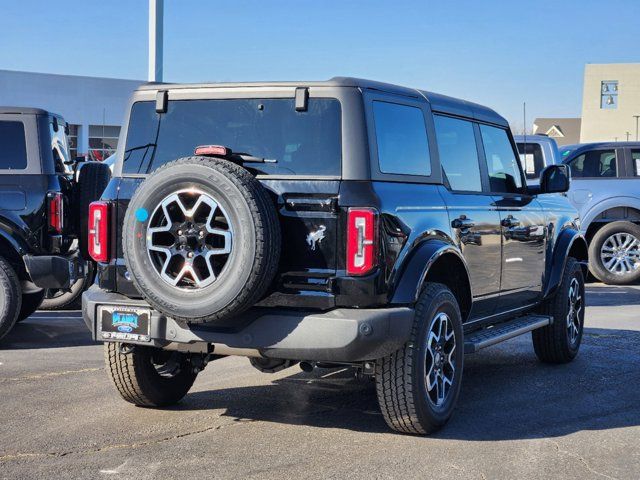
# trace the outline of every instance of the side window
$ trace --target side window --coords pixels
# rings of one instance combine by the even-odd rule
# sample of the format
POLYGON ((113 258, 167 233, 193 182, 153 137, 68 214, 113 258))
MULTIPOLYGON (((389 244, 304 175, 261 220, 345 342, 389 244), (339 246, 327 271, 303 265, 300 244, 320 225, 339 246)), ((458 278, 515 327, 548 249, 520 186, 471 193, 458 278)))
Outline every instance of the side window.
POLYGON ((544 160, 541 146, 539 144, 529 143, 518 143, 517 145, 519 153, 520 161, 523 170, 527 179, 537 179, 544 168, 544 160))
POLYGON ((633 149, 631 150, 632 162, 632 171, 634 176, 640 177, 640 149, 633 149))
POLYGON ((503 193, 521 193, 522 189, 522 179, 519 166, 507 132, 505 129, 485 125, 481 125, 480 128, 488 171, 490 188, 492 192, 503 193))
POLYGON ((373 110, 378 156, 380 171, 384 173, 429 176, 431 172, 430 160, 424 115, 420 108, 410 106, 378 101, 373 101, 373 110))
POLYGON ((434 118, 437 144, 442 167, 452 190, 460 191, 481 192, 482 186, 477 148, 475 138, 473 124, 469 121, 443 116, 435 115, 434 118))
POLYGON ((617 177, 616 158, 615 150, 593 150, 582 154, 568 162, 571 169, 572 177, 603 178, 617 177))
POLYGON ((0 150, 0 169, 18 170, 27 168, 27 157, 24 123, 16 121, 0 121, 0 144, 2 147, 0 150))

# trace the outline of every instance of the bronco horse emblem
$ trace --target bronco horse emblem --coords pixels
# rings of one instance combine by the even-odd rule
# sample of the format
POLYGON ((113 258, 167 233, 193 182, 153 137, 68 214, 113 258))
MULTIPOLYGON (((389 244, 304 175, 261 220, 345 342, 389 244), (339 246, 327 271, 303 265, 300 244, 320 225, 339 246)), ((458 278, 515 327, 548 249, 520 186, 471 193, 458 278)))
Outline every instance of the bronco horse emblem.
POLYGON ((319 244, 324 238, 324 233, 326 230, 326 226, 322 225, 314 232, 312 232, 307 235, 306 240, 307 243, 310 247, 313 252, 316 248, 316 244, 319 244))

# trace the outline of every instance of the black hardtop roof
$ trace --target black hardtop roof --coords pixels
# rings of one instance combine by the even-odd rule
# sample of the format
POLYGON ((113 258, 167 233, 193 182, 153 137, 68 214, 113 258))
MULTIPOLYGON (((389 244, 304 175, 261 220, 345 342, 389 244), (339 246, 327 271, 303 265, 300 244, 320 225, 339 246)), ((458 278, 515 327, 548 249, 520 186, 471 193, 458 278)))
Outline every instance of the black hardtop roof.
POLYGON ((218 87, 231 88, 256 87, 352 87, 374 90, 416 98, 423 97, 429 102, 433 111, 443 113, 471 118, 508 127, 508 123, 506 119, 490 108, 464 100, 430 92, 392 84, 364 79, 349 77, 334 77, 325 81, 281 81, 259 82, 227 83, 168 84, 162 83, 148 83, 140 86, 138 90, 165 90, 192 88, 214 88, 218 87))
POLYGON ((0 114, 21 114, 44 115, 48 115, 50 112, 40 108, 26 107, 20 107, 0 106, 0 114))

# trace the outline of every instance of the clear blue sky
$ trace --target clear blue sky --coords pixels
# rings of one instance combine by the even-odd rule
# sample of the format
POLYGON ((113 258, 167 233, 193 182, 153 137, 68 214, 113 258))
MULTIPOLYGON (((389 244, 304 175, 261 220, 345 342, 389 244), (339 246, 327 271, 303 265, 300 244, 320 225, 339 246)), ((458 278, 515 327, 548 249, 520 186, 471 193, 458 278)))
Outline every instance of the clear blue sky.
MULTIPOLYGON (((518 128, 522 127, 522 101, 527 101, 528 125, 535 116, 580 116, 584 63, 640 62, 638 35, 640 0, 530 0, 526 1, 474 0, 423 1, 251 0, 165 0, 165 81, 219 81, 325 79, 336 75, 357 76, 422 88, 486 104, 507 117, 518 128)), ((147 0, 37 0, 5 1, 0 16, 0 69, 140 79, 147 79, 147 0)))

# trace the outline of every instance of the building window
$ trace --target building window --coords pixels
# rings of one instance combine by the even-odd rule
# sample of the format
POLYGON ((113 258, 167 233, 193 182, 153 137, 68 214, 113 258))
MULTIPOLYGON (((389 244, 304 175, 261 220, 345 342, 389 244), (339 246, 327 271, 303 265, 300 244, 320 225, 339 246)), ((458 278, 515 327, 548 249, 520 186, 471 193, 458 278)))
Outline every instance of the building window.
POLYGON ((70 155, 71 159, 75 160, 78 156, 78 139, 79 125, 69 124, 69 133, 68 138, 70 155))
POLYGON ((89 159, 92 160, 102 161, 111 155, 115 153, 118 142, 118 138, 120 131, 120 127, 116 126, 101 126, 89 125, 89 159))
POLYGON ((618 105, 618 80, 614 81, 601 81, 601 109, 616 109, 618 105))

